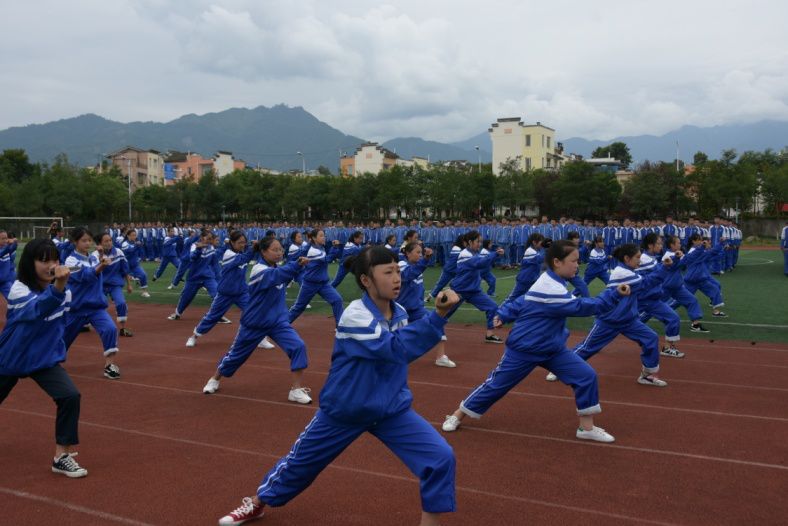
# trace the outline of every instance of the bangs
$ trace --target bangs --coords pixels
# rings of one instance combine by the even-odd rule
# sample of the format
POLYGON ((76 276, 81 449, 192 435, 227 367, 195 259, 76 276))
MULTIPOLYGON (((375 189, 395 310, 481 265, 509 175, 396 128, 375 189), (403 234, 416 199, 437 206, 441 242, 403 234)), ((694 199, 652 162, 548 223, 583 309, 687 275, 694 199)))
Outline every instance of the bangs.
POLYGON ((398 260, 391 250, 381 246, 374 246, 369 249, 368 260, 368 267, 371 268, 378 265, 383 265, 393 263, 398 263, 398 260))
POLYGON ((33 252, 33 259, 40 262, 59 261, 59 254, 56 247, 53 243, 49 242, 50 243, 43 243, 37 246, 33 252))

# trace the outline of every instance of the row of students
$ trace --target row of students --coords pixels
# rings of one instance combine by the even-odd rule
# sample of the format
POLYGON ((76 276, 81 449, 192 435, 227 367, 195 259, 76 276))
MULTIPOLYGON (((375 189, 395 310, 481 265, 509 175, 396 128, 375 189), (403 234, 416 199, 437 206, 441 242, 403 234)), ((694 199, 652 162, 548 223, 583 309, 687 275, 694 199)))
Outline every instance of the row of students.
POLYGON ((15 264, 16 252, 18 246, 17 241, 12 234, 4 230, 0 229, 0 293, 7 300, 12 286, 16 278, 15 264))

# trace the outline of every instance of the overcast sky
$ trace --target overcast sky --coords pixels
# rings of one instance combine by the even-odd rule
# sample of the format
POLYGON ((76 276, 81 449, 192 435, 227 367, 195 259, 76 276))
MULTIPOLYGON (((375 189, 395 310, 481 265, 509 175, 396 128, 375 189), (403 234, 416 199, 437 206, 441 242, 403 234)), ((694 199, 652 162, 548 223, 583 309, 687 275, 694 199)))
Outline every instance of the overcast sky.
POLYGON ((145 120, 165 122, 188 113, 204 114, 234 107, 271 106, 280 103, 302 107, 341 131, 376 141, 411 135, 442 141, 462 140, 485 130, 497 117, 518 116, 556 128, 559 138, 609 139, 619 135, 661 134, 687 123, 702 126, 788 118, 788 1, 660 0, 533 1, 529 0, 398 0, 380 4, 358 0, 71 0, 5 0, 0 23, 0 129, 93 113, 122 122, 145 120))

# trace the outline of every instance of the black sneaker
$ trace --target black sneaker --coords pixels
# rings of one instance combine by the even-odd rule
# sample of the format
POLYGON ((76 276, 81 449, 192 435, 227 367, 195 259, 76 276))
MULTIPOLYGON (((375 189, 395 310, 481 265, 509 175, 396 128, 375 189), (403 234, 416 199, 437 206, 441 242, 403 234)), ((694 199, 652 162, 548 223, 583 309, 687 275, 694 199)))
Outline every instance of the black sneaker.
POLYGON ((712 316, 714 317, 723 318, 727 318, 727 314, 721 311, 714 313, 713 311, 712 316))
POLYGON ((501 338, 496 335, 485 336, 485 343, 491 343, 500 344, 504 342, 501 338))
POLYGON ((67 454, 65 453, 58 458, 53 460, 52 467, 52 472, 55 473, 63 474, 70 478, 79 478, 87 476, 88 473, 86 469, 80 467, 73 457, 77 456, 78 452, 67 454))
POLYGON ((231 324, 232 322, 231 320, 225 317, 223 317, 216 323, 221 324, 231 324))
POLYGON ((179 314, 175 313, 174 313, 167 317, 169 318, 166 319, 176 321, 181 319, 181 317, 179 314))
POLYGON ((80 328, 80 333, 90 332, 90 327, 89 325, 85 325, 80 328))
POLYGON ((661 355, 671 357, 679 358, 683 358, 686 354, 673 347, 663 347, 660 353, 661 355))
POLYGON ((157 281, 157 277, 155 276, 152 277, 152 282, 156 282, 157 281))
POLYGON ((692 324, 690 328, 691 332, 708 333, 710 332, 710 330, 704 327, 701 323, 696 323, 698 324, 692 324))
POLYGON ((121 328, 119 332, 119 335, 123 337, 131 337, 134 335, 133 334, 129 329, 125 328, 121 328))
POLYGON ((104 369, 104 376, 110 379, 118 379, 120 376, 120 371, 119 367, 115 364, 108 364, 104 369))

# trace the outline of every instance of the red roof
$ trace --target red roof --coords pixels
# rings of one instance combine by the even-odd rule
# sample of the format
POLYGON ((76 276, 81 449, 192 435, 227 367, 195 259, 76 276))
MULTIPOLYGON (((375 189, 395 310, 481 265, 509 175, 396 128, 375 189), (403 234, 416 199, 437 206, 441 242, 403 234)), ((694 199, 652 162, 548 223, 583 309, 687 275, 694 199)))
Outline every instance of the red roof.
POLYGON ((788 203, 783 203, 781 211, 784 212, 788 212, 788 203))

